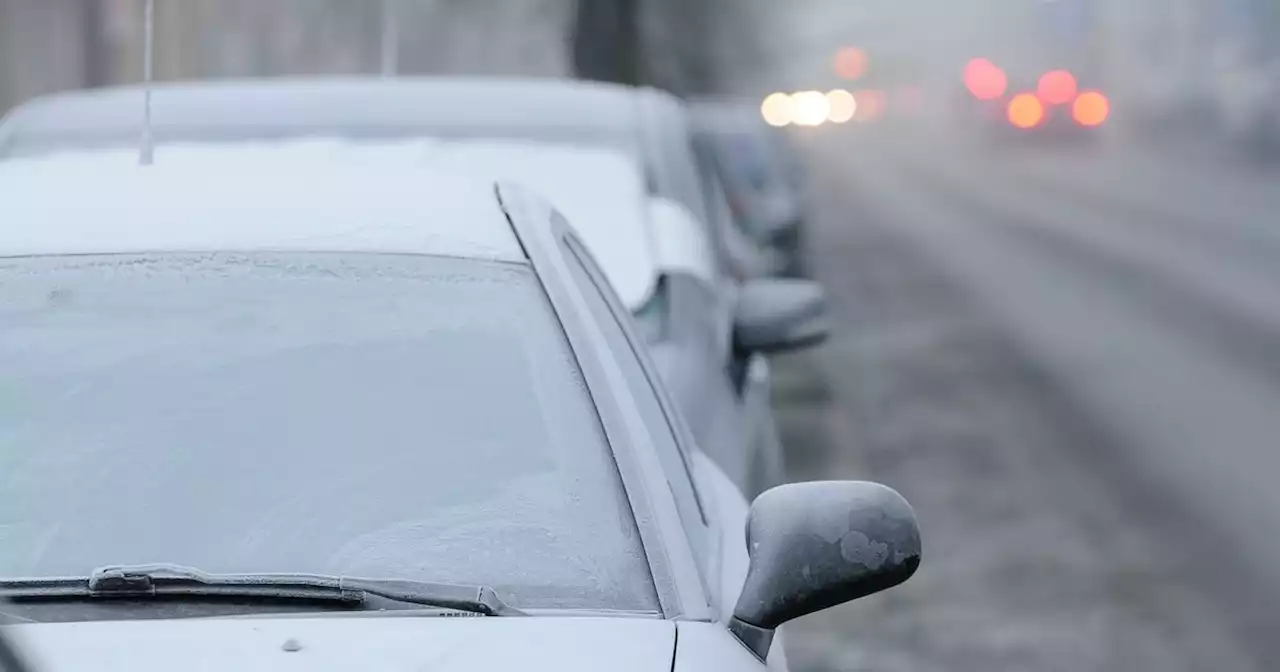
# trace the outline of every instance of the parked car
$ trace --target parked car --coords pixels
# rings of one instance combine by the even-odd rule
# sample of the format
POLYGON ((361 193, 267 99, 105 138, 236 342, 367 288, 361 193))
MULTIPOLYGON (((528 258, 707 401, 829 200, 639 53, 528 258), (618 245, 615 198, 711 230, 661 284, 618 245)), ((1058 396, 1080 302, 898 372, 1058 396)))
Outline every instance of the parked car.
MULTIPOLYGON (((672 94, 653 89, 564 79, 476 77, 316 77, 166 83, 152 87, 152 131, 156 143, 235 141, 342 135, 349 138, 380 139, 427 136, 450 138, 510 138, 614 148, 632 155, 643 165, 651 193, 682 203, 708 226, 725 272, 745 277, 769 272, 768 257, 736 231, 721 182, 712 165, 696 160, 686 105, 672 94)), ((138 144, 144 118, 143 87, 114 87, 61 93, 33 99, 13 109, 0 124, 0 158, 94 147, 126 147, 138 144)))
POLYGON ((773 272, 797 277, 804 274, 803 233, 806 219, 800 169, 792 148, 783 132, 767 125, 761 118, 757 106, 718 100, 701 100, 692 106, 696 150, 704 161, 713 165, 724 184, 735 219, 760 246, 773 254, 773 272))
MULTIPOLYGON (((778 628, 796 618, 894 586, 910 577, 920 561, 920 536, 910 506, 889 487, 855 481, 780 485, 748 504, 728 478, 675 428, 676 411, 627 310, 573 226, 543 200, 518 187, 462 176, 334 162, 285 172, 233 162, 105 170, 97 157, 66 156, 0 164, 0 188, 9 216, 0 233, 0 368, 21 396, 8 403, 0 489, 0 588, 7 634, 39 670, 174 669, 192 664, 239 669, 320 666, 356 670, 439 666, 450 660, 501 668, 535 664, 567 670, 785 669, 778 628)), ((785 325, 763 319, 738 331, 760 347, 792 337, 785 325)))

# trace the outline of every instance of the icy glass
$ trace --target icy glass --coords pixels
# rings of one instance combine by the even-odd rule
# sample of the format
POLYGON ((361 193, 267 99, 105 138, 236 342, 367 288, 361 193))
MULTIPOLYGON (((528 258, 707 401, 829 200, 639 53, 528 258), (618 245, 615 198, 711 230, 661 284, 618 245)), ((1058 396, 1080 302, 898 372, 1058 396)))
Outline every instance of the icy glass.
POLYGON ((82 575, 104 564, 171 562, 218 572, 302 572, 487 584, 518 607, 659 609, 632 513, 576 360, 532 272, 523 266, 424 255, 167 255, 0 259, 0 577, 82 575))

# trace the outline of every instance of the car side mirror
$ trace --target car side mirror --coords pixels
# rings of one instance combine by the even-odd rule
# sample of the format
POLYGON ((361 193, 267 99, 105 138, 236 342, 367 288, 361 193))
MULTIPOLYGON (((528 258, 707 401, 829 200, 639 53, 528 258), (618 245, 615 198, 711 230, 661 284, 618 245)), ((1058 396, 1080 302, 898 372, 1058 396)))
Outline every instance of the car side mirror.
POLYGON ((775 629, 786 622, 902 584, 918 569, 921 557, 921 540, 914 512, 906 500, 894 490, 878 483, 851 481, 830 481, 787 484, 763 492, 751 505, 747 529, 749 569, 729 626, 734 635, 763 661, 767 657, 775 629))
POLYGON ((747 281, 742 285, 735 314, 734 331, 734 346, 739 353, 772 353, 795 350, 813 346, 825 340, 829 333, 825 292, 820 284, 809 280, 782 278, 755 278, 747 281))

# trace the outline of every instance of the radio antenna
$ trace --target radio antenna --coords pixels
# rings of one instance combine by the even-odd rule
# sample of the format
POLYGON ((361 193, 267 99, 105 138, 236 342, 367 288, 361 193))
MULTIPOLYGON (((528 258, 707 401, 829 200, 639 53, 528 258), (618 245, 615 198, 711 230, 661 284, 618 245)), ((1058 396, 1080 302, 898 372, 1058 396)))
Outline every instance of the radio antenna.
POLYGON ((155 0, 146 0, 144 18, 143 88, 144 100, 142 136, 139 160, 141 165, 148 166, 154 164, 154 143, 152 133, 152 120, 151 115, 153 68, 154 62, 154 20, 155 0))
POLYGON ((381 8, 381 76, 386 77, 394 77, 398 72, 399 48, 399 29, 398 4, 397 0, 383 0, 381 8))

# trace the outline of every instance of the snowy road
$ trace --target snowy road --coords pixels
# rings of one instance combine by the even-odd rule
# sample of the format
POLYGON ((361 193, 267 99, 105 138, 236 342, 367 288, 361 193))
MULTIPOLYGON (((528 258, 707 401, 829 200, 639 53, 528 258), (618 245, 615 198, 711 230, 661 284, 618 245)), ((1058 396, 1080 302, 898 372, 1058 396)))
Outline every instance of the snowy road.
POLYGON ((1280 626, 1280 493, 1272 484, 1280 459, 1280 190, 1267 189, 1269 177, 1239 173, 1213 161, 1120 146, 1003 153, 921 132, 830 134, 806 142, 818 189, 813 261, 838 303, 843 333, 823 352, 784 367, 792 388, 780 391, 796 478, 871 477, 899 487, 919 509, 929 547, 921 575, 897 593, 805 622, 792 659, 813 669, 966 670, 1275 670, 1277 649, 1269 636, 1280 626), (805 379, 825 379, 825 391, 805 379))

